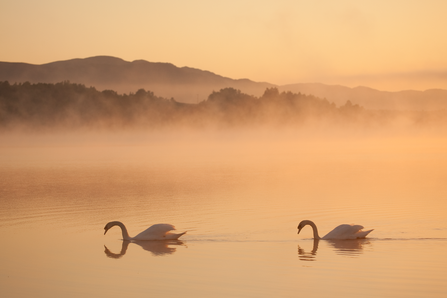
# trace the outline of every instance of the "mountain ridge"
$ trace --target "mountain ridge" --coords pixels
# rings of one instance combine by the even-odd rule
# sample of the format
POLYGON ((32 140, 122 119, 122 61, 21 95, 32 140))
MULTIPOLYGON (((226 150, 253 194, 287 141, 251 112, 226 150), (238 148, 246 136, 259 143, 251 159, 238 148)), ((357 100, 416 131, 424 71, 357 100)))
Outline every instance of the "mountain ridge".
POLYGON ((210 71, 189 67, 178 67, 171 63, 165 62, 151 62, 140 59, 129 62, 117 57, 107 56, 84 57, 51 62, 43 64, 32 64, 21 62, 0 62, 0 81, 7 81, 11 83, 18 83, 28 81, 32 83, 54 83, 64 81, 68 81, 94 87, 100 90, 110 89, 122 93, 130 93, 142 89, 149 90, 160 96, 174 99, 179 102, 194 103, 205 100, 214 91, 230 87, 241 90, 242 92, 256 96, 261 96, 267 88, 277 88, 281 91, 309 94, 326 99, 340 106, 348 101, 372 109, 410 109, 424 110, 447 109, 447 90, 439 89, 429 89, 424 91, 406 90, 395 92, 378 90, 365 86, 359 86, 352 88, 340 85, 328 85, 320 83, 302 83, 283 85, 278 85, 265 82, 256 82, 249 79, 234 79, 222 76, 210 71))
POLYGON ((150 62, 143 60, 136 60, 129 62, 119 58, 108 56, 97 56, 82 59, 78 58, 61 61, 57 61, 39 65, 23 63, 5 62, 0 62, 0 81, 8 81, 12 83, 28 81, 32 83, 56 83, 64 80, 93 86, 98 89, 111 89, 123 93, 134 92, 141 88, 150 90, 164 97, 172 97, 181 102, 194 102, 198 100, 205 100, 210 93, 228 87, 240 88, 245 91, 259 95, 268 87, 273 87, 273 84, 265 83, 259 83, 246 79, 236 80, 218 75, 211 72, 189 67, 178 67, 170 63, 158 62, 150 62))

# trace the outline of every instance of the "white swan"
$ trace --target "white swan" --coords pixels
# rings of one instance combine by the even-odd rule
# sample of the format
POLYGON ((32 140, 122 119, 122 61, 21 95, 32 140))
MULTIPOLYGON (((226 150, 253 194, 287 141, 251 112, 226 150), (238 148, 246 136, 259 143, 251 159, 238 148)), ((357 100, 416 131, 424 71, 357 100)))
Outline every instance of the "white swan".
POLYGON ((311 226, 313 230, 314 239, 323 239, 321 240, 338 239, 340 240, 345 239, 356 239, 365 238, 373 229, 365 231, 362 231, 363 227, 364 226, 358 225, 342 224, 333 229, 333 230, 323 237, 319 236, 317 227, 316 227, 315 223, 309 220, 302 220, 298 226, 298 235, 302 228, 307 225, 311 226))
POLYGON ((128 233, 127 229, 124 224, 118 221, 113 221, 106 224, 104 228, 105 229, 104 236, 108 230, 114 226, 119 226, 122 231, 123 240, 129 240, 127 241, 136 240, 175 240, 186 233, 186 232, 176 234, 174 233, 170 233, 170 231, 175 230, 174 226, 170 224, 155 224, 145 230, 134 237, 130 237, 128 233))

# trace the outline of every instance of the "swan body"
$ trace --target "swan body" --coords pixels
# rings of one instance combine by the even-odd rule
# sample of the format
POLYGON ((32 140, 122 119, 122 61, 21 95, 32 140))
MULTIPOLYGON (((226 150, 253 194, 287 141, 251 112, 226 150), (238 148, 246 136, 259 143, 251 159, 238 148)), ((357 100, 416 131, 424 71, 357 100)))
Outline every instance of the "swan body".
POLYGON ((313 228, 314 239, 330 240, 333 239, 341 240, 354 239, 358 239, 365 238, 373 229, 365 231, 362 230, 364 227, 360 225, 356 225, 344 224, 340 225, 333 229, 333 230, 323 237, 319 236, 317 227, 316 227, 315 223, 309 220, 302 220, 298 226, 298 235, 302 228, 307 225, 309 225, 313 228))
POLYGON ((187 232, 179 233, 171 233, 169 232, 175 230, 174 226, 170 224, 155 224, 151 226, 134 237, 130 237, 128 233, 127 229, 124 224, 118 221, 113 221, 108 223, 107 223, 103 230, 105 230, 104 235, 106 234, 108 230, 114 226, 119 226, 122 231, 123 240, 129 240, 127 241, 136 240, 176 240, 187 232))

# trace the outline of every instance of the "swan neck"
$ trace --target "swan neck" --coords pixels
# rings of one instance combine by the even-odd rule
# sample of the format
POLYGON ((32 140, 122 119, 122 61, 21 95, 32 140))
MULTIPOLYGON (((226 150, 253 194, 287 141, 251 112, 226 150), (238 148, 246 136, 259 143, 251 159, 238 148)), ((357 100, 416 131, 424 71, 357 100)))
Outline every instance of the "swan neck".
POLYGON ((317 227, 315 223, 311 221, 309 221, 308 224, 312 227, 313 231, 314 239, 316 239, 320 240, 321 238, 318 233, 318 231, 317 227))
POLYGON ((117 225, 121 228, 122 234, 124 240, 129 240, 133 239, 129 236, 127 229, 124 224, 120 222, 116 222, 116 226, 117 225))

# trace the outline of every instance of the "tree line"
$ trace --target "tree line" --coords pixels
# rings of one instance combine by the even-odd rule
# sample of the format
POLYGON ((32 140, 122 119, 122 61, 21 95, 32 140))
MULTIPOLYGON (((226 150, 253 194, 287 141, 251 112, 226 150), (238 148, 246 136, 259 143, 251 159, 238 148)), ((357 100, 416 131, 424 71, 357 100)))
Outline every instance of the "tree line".
MULTIPOLYGON (((27 129, 38 129, 119 128, 138 127, 149 128, 172 127, 179 125, 198 128, 271 125, 275 126, 288 125, 311 125, 317 123, 348 125, 384 125, 398 116, 396 111, 371 111, 347 101, 345 105, 338 107, 333 103, 315 96, 289 92, 279 92, 277 88, 267 88, 262 96, 258 97, 246 94, 234 88, 225 88, 211 93, 207 99, 195 104, 188 104, 157 96, 152 92, 141 89, 134 93, 120 94, 112 90, 99 91, 93 87, 72 83, 68 81, 53 84, 49 83, 40 83, 32 84, 28 82, 11 84, 4 80, 0 85, 0 129, 4 131, 19 127, 27 129)), ((437 111, 429 114, 420 112, 410 116, 414 124, 435 122, 446 118, 446 111, 437 111)))

